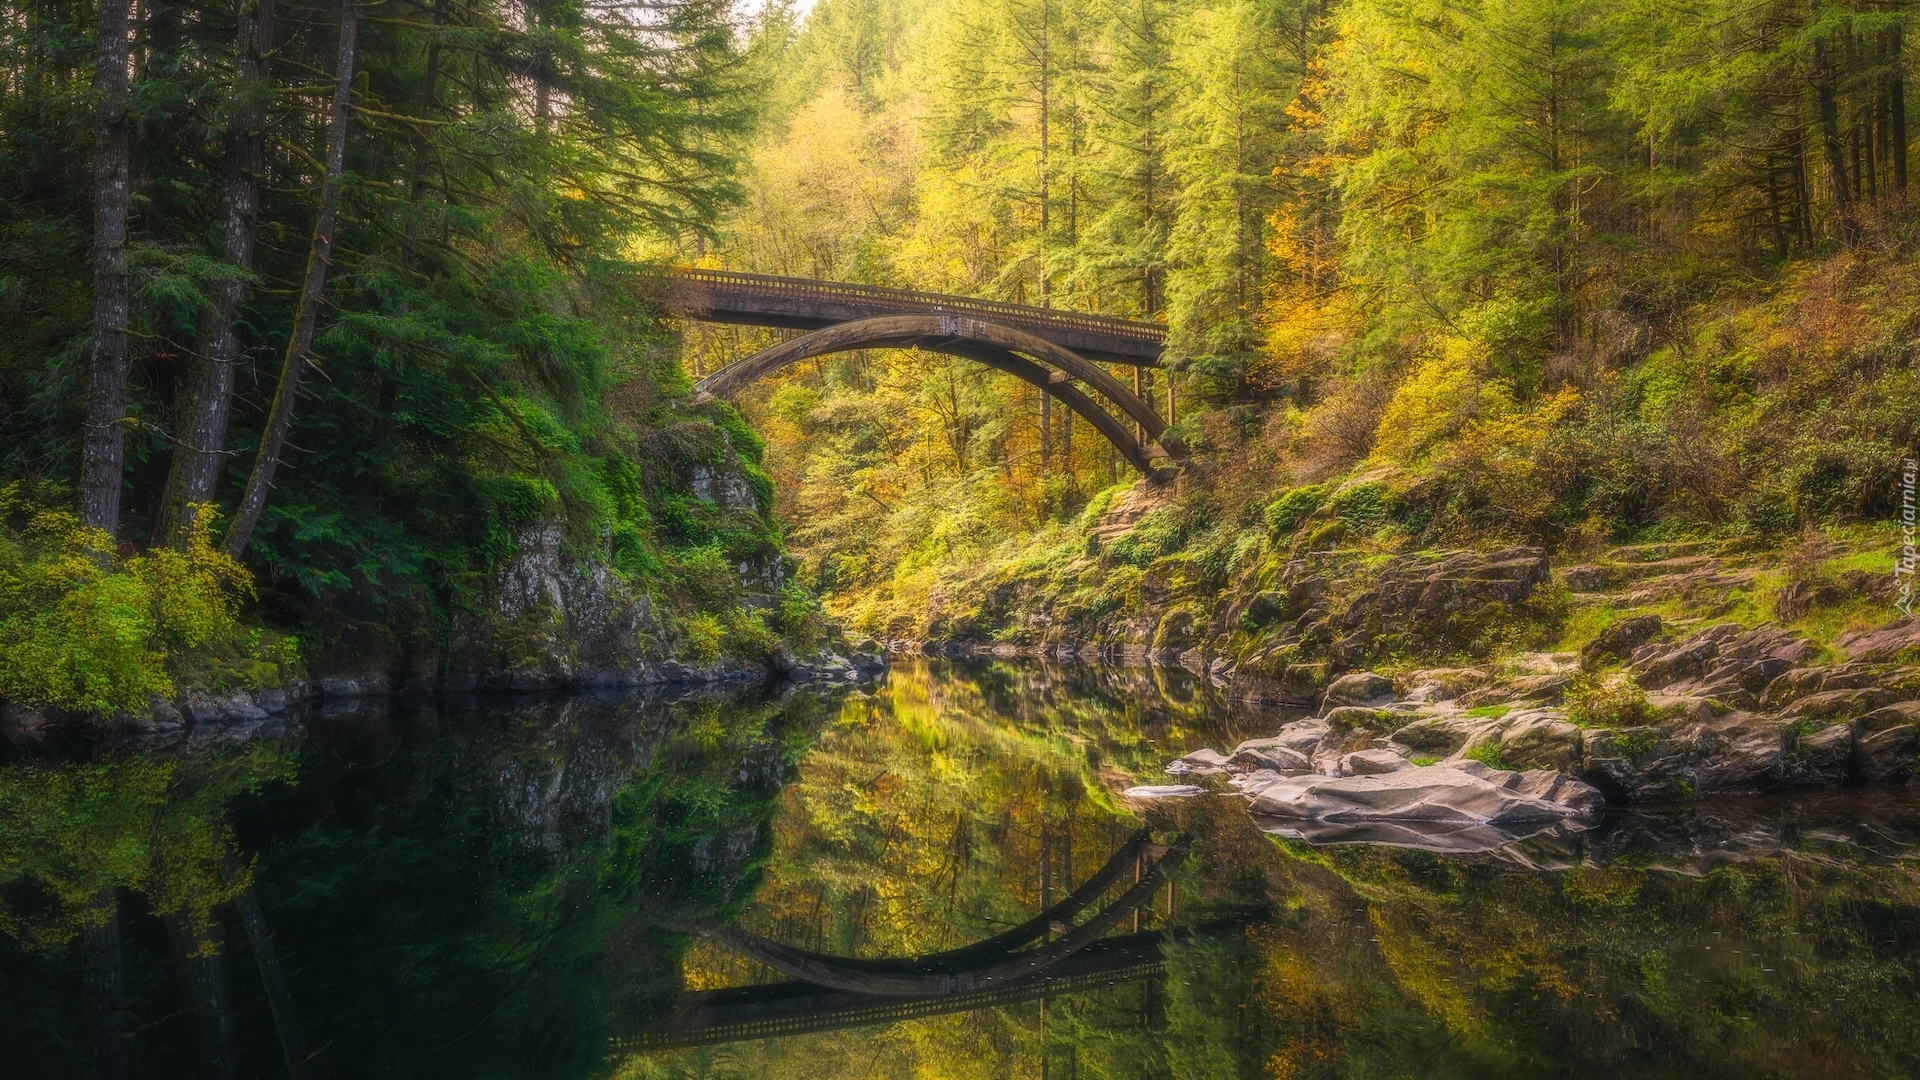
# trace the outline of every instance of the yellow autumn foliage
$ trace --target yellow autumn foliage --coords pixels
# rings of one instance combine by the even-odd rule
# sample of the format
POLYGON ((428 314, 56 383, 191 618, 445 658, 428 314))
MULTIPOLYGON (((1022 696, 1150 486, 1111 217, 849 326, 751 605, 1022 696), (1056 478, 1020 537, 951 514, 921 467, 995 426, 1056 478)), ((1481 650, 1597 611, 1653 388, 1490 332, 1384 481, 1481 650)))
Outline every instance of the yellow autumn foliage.
POLYGON ((97 715, 144 710, 151 698, 174 696, 174 664, 192 651, 241 640, 236 608, 240 598, 252 596, 252 579, 244 567, 211 545, 209 514, 196 515, 195 529, 181 549, 168 548, 123 558, 115 554, 110 536, 85 527, 73 513, 32 504, 15 484, 0 491, 0 699, 97 715))

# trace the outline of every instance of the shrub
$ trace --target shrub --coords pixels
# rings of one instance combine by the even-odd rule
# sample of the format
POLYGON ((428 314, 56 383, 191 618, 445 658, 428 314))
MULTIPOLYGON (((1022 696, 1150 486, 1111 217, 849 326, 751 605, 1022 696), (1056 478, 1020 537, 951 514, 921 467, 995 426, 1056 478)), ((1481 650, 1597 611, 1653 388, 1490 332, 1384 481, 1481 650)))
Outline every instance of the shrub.
MULTIPOLYGON (((174 673, 198 650, 252 651, 263 646, 259 633, 242 636, 236 619, 238 598, 252 595, 252 580, 243 566, 211 547, 209 513, 195 515, 196 525, 183 550, 163 549, 124 559, 114 558, 110 536, 84 527, 72 513, 28 505, 14 485, 0 490, 0 656, 0 698, 97 715, 144 710, 152 697, 174 695, 174 673)), ((264 663, 292 662, 282 640, 275 639, 264 663)))
POLYGON ((781 588, 779 595, 779 624, 781 633, 791 648, 800 653, 811 652, 824 640, 829 622, 816 597, 797 584, 789 582, 781 588))
POLYGON ((697 613, 688 619, 685 630, 685 653, 688 660, 699 665, 711 664, 720 658, 722 637, 725 629, 717 617, 708 613, 697 613))
POLYGON ((1114 562, 1144 568, 1156 559, 1179 550, 1185 540, 1187 531, 1179 517, 1167 508, 1147 513, 1132 529, 1109 546, 1108 555, 1114 562))
POLYGON ((1367 482, 1350 486, 1336 493, 1327 503, 1337 519, 1356 532, 1370 533, 1378 530, 1392 518, 1397 508, 1397 502, 1385 485, 1377 482, 1367 482))

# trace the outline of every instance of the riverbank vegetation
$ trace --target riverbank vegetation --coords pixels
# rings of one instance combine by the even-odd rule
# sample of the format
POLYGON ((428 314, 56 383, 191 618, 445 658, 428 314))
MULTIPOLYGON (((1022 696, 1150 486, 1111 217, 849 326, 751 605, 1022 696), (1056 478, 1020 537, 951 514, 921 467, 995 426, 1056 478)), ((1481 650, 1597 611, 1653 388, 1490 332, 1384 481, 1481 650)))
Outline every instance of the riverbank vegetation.
POLYGON ((169 561, 223 558, 201 606, 294 634, 308 663, 327 670, 433 669, 456 624, 489 608, 500 569, 538 531, 679 614, 731 605, 710 569, 780 557, 752 435, 725 407, 686 408, 684 378, 659 298, 660 268, 640 251, 693 242, 737 194, 733 163, 756 110, 747 49, 725 4, 696 0, 641 5, 353 4, 52 4, 9 3, 0 32, 0 481, 8 484, 3 622, 11 645, 64 626, 34 649, 9 649, 7 697, 101 713, 166 691, 151 654, 169 633, 188 651, 201 649, 202 627, 126 592, 149 588, 169 561), (719 505, 694 493, 694 475, 743 479, 748 505, 719 505), (77 504, 54 556, 46 516, 77 504), (78 650, 128 669, 75 674, 78 650))
MULTIPOLYGON (((1145 0, 1124 5, 1055 0, 824 0, 778 52, 776 110, 745 175, 749 202, 712 258, 742 269, 908 285, 1166 322, 1170 364, 1141 385, 1203 457, 1180 496, 1133 539, 1122 565, 1182 554, 1224 565, 1263 545, 1420 547, 1518 542, 1577 552, 1625 542, 1707 537, 1773 545, 1812 529, 1891 520, 1899 463, 1920 445, 1914 362, 1916 223, 1908 204, 1909 11, 1865 4, 1676 6, 1508 0, 1454 6, 1387 0, 1145 0)), ((1012 577, 1082 555, 1125 470, 1095 434, 1030 388, 960 360, 895 352, 806 365, 767 385, 744 406, 762 433, 796 550, 833 607, 874 633, 920 637, 947 609, 981 602, 984 562, 1012 577)), ((756 342, 748 333, 711 330, 696 342, 695 366, 719 364, 756 342)))

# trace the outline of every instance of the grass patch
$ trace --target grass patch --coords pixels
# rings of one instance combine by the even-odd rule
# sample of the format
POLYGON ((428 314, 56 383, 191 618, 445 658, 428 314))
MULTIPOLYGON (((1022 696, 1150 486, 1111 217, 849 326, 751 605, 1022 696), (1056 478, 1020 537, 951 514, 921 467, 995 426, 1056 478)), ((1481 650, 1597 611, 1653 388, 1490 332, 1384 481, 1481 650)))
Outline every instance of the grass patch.
POLYGON ((1558 637, 1547 651, 1562 652, 1576 652, 1611 625, 1631 612, 1616 607, 1609 601, 1591 607, 1571 606, 1558 637))
POLYGON ((1500 719, 1512 711, 1512 706, 1507 704, 1497 704, 1472 708, 1464 712, 1466 716, 1478 718, 1500 719))
POLYGON ((1467 750, 1463 756, 1468 759, 1478 762, 1490 768, 1503 771, 1513 771, 1513 767, 1504 757, 1499 744, 1487 740, 1467 750))

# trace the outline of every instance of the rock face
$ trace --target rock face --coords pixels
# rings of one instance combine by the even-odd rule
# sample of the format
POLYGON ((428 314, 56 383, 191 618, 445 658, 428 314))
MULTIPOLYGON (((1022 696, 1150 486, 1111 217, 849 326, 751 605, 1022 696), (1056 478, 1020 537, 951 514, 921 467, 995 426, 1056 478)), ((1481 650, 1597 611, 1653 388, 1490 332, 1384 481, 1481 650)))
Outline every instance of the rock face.
MULTIPOLYGON (((1280 609, 1270 600, 1264 610, 1278 612, 1273 628, 1235 662, 1235 695, 1252 700, 1299 700, 1314 687, 1373 658, 1406 647, 1431 647, 1446 644, 1469 651, 1483 634, 1516 616, 1517 610, 1548 577, 1548 562, 1541 548, 1515 548, 1487 553, 1455 552, 1402 556, 1366 573, 1364 581, 1346 580, 1337 595, 1322 568, 1303 558, 1289 563, 1280 577, 1287 603, 1280 609)), ((1383 692, 1376 675, 1349 683, 1334 681, 1345 704, 1368 704, 1383 692)))
POLYGON ((672 675, 661 666, 670 653, 672 633, 647 596, 629 587, 602 561, 569 550, 560 526, 550 523, 529 531, 497 578, 491 608, 457 623, 446 661, 450 688, 511 691, 559 690, 575 686, 616 686, 668 681, 672 675))
POLYGON ((1581 651, 1581 665, 1583 669, 1591 671, 1606 661, 1626 659, 1635 650, 1659 634, 1662 628, 1662 620, 1656 613, 1621 620, 1610 625, 1581 651))

